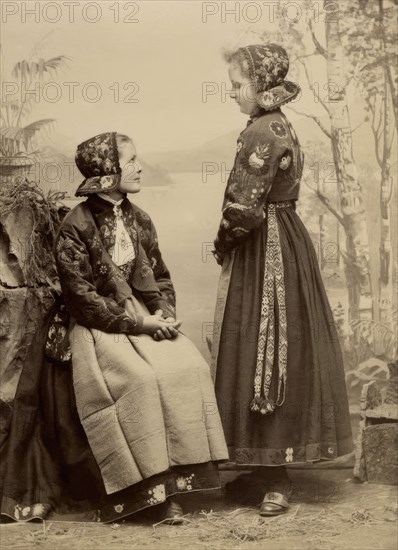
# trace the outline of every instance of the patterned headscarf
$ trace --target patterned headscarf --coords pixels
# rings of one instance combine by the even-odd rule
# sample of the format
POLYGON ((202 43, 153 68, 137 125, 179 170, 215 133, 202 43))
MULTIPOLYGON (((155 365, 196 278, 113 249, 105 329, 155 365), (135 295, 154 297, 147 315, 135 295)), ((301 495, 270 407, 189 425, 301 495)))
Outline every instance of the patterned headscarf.
POLYGON ((300 88, 297 84, 285 80, 289 67, 289 61, 285 49, 278 45, 274 44, 261 45, 251 45, 240 48, 236 51, 243 54, 248 63, 250 76, 255 83, 256 95, 256 100, 259 106, 266 110, 273 110, 294 99, 300 93, 300 88))
POLYGON ((79 186, 75 194, 77 196, 86 196, 95 193, 107 192, 116 189, 121 179, 121 171, 116 140, 117 132, 107 132, 93 137, 78 145, 75 158, 76 164, 80 171, 86 179, 79 186))

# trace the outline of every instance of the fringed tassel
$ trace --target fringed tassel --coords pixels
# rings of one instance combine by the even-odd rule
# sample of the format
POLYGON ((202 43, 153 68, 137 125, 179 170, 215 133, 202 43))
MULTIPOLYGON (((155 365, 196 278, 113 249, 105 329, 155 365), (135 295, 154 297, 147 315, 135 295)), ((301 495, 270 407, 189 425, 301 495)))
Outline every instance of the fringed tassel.
POLYGON ((254 397, 251 403, 251 407, 250 408, 252 412, 256 412, 262 415, 264 415, 271 414, 275 409, 276 405, 274 401, 263 397, 259 397, 257 396, 255 397, 254 397))
POLYGON ((283 405, 284 401, 285 401, 286 389, 286 376, 283 377, 283 378, 279 380, 278 396, 277 398, 276 405, 279 406, 283 405), (282 397, 281 394, 281 387, 283 387, 282 393, 282 397))

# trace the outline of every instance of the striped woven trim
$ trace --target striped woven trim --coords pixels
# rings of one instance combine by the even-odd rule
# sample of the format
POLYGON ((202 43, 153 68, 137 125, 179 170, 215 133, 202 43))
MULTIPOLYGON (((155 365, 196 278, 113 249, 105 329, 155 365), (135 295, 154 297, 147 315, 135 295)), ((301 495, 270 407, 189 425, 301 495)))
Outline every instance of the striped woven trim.
POLYGON ((276 406, 282 405, 284 401, 287 373, 287 326, 285 296, 284 273, 283 262, 275 204, 269 203, 266 208, 267 237, 261 309, 256 366, 254 381, 254 397, 251 404, 251 410, 264 415, 272 413, 276 406), (276 402, 269 398, 270 389, 274 368, 278 368, 278 392, 276 402), (275 327, 275 312, 274 303, 276 299, 278 314, 278 321, 277 342, 275 327))

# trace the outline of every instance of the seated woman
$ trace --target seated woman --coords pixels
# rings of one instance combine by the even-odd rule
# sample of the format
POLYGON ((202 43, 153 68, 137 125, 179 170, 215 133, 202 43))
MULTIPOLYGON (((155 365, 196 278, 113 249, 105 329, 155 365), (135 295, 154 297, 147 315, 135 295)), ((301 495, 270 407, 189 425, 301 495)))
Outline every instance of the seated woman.
POLYGON ((175 319, 175 291, 159 250, 156 231, 148 215, 128 200, 127 193, 139 192, 141 168, 132 139, 110 131, 94 137, 77 146, 76 164, 86 178, 76 192, 76 196, 89 196, 66 215, 56 238, 55 255, 64 303, 50 325, 46 347, 47 359, 40 374, 21 376, 16 399, 16 411, 31 410, 31 422, 22 430, 11 430, 3 483, 9 489, 3 493, 2 513, 18 520, 45 517, 49 510, 98 510, 97 520, 109 522, 161 503, 158 510, 173 523, 180 522, 183 512, 172 496, 180 493, 219 488, 217 462, 228 457, 208 366, 194 345, 178 330, 181 323, 175 319), (69 330, 62 333, 60 319, 70 314, 69 330), (70 348, 62 348, 62 340, 70 342, 70 348))

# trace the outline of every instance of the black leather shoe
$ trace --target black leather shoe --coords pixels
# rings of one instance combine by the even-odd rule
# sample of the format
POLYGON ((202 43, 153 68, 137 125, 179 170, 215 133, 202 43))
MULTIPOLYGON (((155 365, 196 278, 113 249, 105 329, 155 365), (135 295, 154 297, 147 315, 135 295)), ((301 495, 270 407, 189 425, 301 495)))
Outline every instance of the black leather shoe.
POLYGON ((283 494, 279 493, 267 493, 264 497, 263 501, 260 507, 260 516, 276 516, 284 513, 288 510, 289 506, 288 500, 283 494))
POLYGON ((173 499, 169 498, 162 506, 162 523, 170 525, 181 525, 184 521, 184 516, 183 511, 180 505, 173 499))

